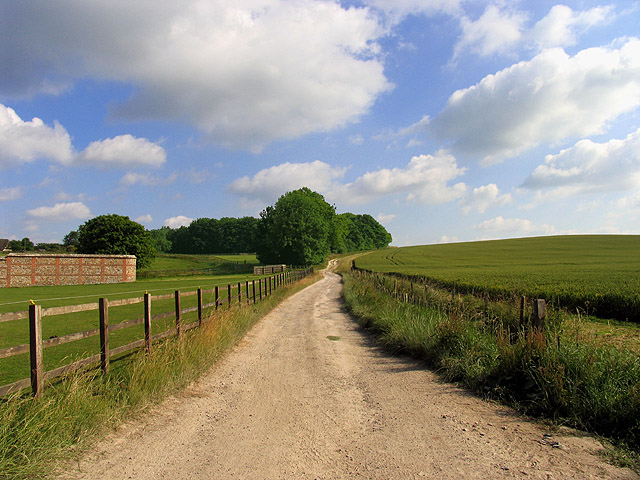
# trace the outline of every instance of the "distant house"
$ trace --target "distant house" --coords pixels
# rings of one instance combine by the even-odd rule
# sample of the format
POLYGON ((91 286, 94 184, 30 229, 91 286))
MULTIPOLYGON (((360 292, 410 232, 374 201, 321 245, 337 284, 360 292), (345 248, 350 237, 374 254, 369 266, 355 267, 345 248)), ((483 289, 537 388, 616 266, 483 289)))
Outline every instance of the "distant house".
POLYGON ((10 251, 10 249, 8 247, 9 239, 0 239, 0 252, 10 251))

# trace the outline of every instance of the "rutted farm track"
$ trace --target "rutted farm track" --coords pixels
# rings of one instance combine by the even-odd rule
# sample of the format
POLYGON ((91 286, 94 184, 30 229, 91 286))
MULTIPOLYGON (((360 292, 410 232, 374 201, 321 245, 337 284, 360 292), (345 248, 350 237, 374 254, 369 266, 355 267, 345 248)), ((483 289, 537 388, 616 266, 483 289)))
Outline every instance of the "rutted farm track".
POLYGON ((326 272, 325 278, 284 302, 252 329, 244 341, 221 363, 181 395, 165 402, 143 421, 129 423, 97 445, 91 453, 66 471, 62 478, 91 479, 217 479, 221 478, 284 479, 335 479, 358 478, 382 479, 455 478, 638 478, 634 473, 607 465, 595 453, 601 446, 592 438, 558 434, 544 436, 547 431, 506 409, 483 401, 439 379, 416 361, 389 356, 377 348, 374 341, 344 312, 340 296, 341 284, 338 275, 326 272))

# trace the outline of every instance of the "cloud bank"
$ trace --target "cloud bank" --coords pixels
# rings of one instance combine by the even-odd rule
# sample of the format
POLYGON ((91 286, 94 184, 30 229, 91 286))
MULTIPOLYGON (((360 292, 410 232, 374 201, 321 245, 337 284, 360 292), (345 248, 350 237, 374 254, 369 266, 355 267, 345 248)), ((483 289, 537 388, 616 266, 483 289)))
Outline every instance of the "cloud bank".
POLYGON ((116 117, 137 120, 165 120, 185 122, 195 126, 217 143, 228 147, 258 151, 275 139, 292 139, 311 132, 327 131, 356 121, 369 110, 379 96, 392 87, 384 74, 377 41, 385 32, 367 8, 345 8, 330 0, 272 0, 151 2, 66 0, 41 3, 10 1, 4 7, 6 20, 0 24, 6 34, 0 48, 0 64, 13 66, 0 71, 0 93, 14 97, 46 93, 58 93, 71 88, 75 79, 86 78, 127 83, 135 87, 132 97, 112 110, 116 117))
POLYGON ((572 138, 582 138, 606 131, 608 123, 640 106, 640 40, 632 38, 624 41, 618 48, 606 47, 584 49, 572 57, 559 48, 546 49, 529 61, 520 62, 495 74, 488 75, 475 85, 455 92, 451 95, 444 109, 434 118, 425 117, 419 122, 402 130, 400 134, 411 134, 421 130, 427 132, 456 152, 470 156, 483 158, 484 164, 495 163, 517 155, 542 143, 553 143, 572 138))
POLYGON ((82 152, 76 152, 73 147, 71 137, 64 127, 55 121, 53 128, 48 126, 39 118, 34 118, 30 121, 23 121, 13 108, 0 104, 0 168, 41 159, 61 164, 65 166, 96 166, 100 168, 116 168, 157 167, 166 162, 166 152, 161 146, 144 138, 138 138, 128 134, 90 143, 82 152))

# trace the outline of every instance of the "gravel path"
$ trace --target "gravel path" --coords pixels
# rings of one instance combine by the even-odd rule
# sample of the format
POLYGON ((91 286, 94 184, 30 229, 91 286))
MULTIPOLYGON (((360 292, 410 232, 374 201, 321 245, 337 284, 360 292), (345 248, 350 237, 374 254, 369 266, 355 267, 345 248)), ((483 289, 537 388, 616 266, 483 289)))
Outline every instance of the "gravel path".
POLYGON ((225 360, 179 396, 167 400, 143 420, 129 423, 99 443, 91 453, 69 468, 61 478, 88 479, 351 479, 419 479, 423 478, 458 479, 529 478, 533 479, 588 478, 638 478, 633 472, 609 466, 594 453, 602 447, 592 438, 558 434, 545 436, 546 430, 503 407, 481 400, 452 385, 444 383, 414 360, 389 356, 376 347, 372 339, 345 313, 340 297, 341 285, 339 276, 326 271, 325 278, 285 301, 253 328, 242 343, 227 356, 225 360))

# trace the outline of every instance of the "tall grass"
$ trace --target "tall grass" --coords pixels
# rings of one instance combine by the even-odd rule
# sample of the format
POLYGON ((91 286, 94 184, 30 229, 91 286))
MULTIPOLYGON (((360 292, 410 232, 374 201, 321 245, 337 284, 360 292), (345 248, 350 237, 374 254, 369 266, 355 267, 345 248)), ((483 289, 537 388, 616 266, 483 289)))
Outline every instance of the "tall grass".
POLYGON ((457 381, 486 396, 500 400, 527 414, 548 417, 556 422, 606 436, 637 450, 640 446, 640 357, 632 351, 597 344, 581 335, 578 327, 558 313, 553 313, 544 330, 521 327, 508 318, 503 322, 494 312, 509 311, 505 305, 489 305, 488 311, 495 314, 478 315, 475 309, 457 308, 451 298, 433 293, 430 302, 425 302, 420 306, 404 302, 385 292, 377 278, 344 275, 344 295, 347 306, 363 325, 377 332, 382 343, 394 350, 402 350, 425 360, 448 380, 457 381))
POLYGON ((80 372, 46 389, 41 399, 15 395, 0 402, 0 479, 31 479, 44 478, 63 463, 86 448, 95 439, 126 419, 144 412, 149 406, 182 389, 197 378, 226 353, 262 317, 286 297, 317 279, 317 274, 291 285, 281 288, 258 304, 219 313, 211 317, 202 328, 189 331, 179 340, 170 339, 154 347, 149 355, 139 352, 114 363, 109 374, 103 375, 95 370, 80 372))
POLYGON ((580 235, 576 236, 556 236, 417 246, 378 250, 357 259, 357 266, 366 270, 424 277, 434 284, 461 292, 481 292, 496 297, 515 294, 547 299, 549 303, 574 311, 578 309, 599 317, 640 322, 640 273, 637 268, 640 257, 640 235, 580 235))

